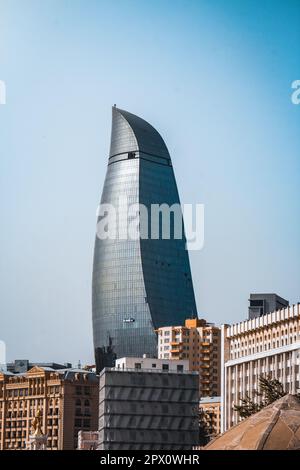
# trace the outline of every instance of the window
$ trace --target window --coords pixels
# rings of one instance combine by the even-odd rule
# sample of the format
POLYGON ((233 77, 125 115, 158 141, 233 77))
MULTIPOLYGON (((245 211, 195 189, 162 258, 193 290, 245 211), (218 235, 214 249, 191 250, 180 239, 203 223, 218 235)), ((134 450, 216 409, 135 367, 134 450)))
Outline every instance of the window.
POLYGON ((135 364, 134 368, 137 369, 141 369, 141 363, 135 363, 135 364))
POLYGON ((167 364, 162 364, 162 370, 168 371, 169 369, 169 365, 167 364))
POLYGON ((152 368, 156 368, 157 364, 156 366, 156 363, 153 363, 152 366, 152 368))
POLYGON ((183 365, 177 365, 177 372, 183 372, 183 365))

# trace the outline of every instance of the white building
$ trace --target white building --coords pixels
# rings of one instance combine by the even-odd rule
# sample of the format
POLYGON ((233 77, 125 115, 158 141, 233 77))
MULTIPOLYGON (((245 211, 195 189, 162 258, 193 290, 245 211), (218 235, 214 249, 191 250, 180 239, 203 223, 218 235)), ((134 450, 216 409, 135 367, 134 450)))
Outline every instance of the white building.
POLYGON ((156 370, 163 371, 178 372, 189 371, 189 360, 173 360, 163 359, 151 358, 146 355, 142 357, 124 357, 116 360, 115 368, 124 370, 125 369, 131 369, 140 370, 138 369, 146 370, 150 370, 154 371, 156 370))
POLYGON ((238 405, 243 397, 247 394, 256 401, 255 392, 258 388, 258 380, 261 375, 278 379, 284 386, 285 391, 293 394, 297 393, 299 386, 300 342, 300 304, 298 304, 260 316, 251 320, 247 320, 231 326, 227 325, 222 325, 222 375, 221 379, 222 399, 222 416, 221 431, 223 432, 239 421, 239 416, 234 410, 234 405, 238 405))

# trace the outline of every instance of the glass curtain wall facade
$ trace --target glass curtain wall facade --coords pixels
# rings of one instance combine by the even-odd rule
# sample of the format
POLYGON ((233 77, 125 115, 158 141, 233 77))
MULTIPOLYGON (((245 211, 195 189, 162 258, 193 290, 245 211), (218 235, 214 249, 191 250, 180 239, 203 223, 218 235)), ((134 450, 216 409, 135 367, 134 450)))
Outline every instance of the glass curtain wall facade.
MULTIPOLYGON (((116 357, 131 356, 139 357, 146 353, 157 357, 157 339, 155 331, 158 327, 181 324, 188 317, 197 315, 194 293, 184 230, 180 239, 176 239, 172 229, 170 239, 163 239, 161 229, 162 220, 160 219, 159 238, 151 239, 151 220, 149 220, 149 238, 138 238, 134 240, 126 238, 102 239, 96 236, 94 255, 93 278, 93 331, 96 363, 98 371, 113 365, 116 357)), ((179 198, 170 156, 164 141, 156 130, 144 120, 128 112, 113 107, 111 143, 109 161, 101 200, 101 204, 112 204, 118 211, 117 232, 128 224, 127 208, 124 202, 125 197, 128 207, 132 204, 142 204, 148 208, 149 216, 151 212, 151 204, 179 204, 179 198)))

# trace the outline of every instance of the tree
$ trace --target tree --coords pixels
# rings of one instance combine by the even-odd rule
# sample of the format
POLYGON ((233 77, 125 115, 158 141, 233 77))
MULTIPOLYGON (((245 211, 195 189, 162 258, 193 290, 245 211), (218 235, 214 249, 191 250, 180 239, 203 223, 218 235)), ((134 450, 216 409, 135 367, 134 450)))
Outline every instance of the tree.
POLYGON ((203 409, 201 408, 200 407, 199 418, 199 442, 200 446, 205 446, 210 440, 210 436, 208 427, 206 421, 205 417, 205 413, 203 409))
POLYGON ((278 399, 286 395, 282 384, 278 379, 273 379, 269 376, 265 377, 261 375, 259 378, 259 391, 254 390, 254 395, 259 399, 257 404, 247 393, 245 397, 241 399, 241 405, 234 405, 234 411, 238 412, 241 418, 245 418, 259 411, 264 407, 269 405, 278 399))

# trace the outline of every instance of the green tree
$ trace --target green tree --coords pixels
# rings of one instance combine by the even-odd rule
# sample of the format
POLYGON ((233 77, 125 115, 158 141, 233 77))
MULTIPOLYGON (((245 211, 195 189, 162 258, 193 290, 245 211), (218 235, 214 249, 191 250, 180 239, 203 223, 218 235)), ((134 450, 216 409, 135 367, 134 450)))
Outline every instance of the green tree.
POLYGON ((240 399, 241 405, 234 405, 234 411, 237 411, 239 413, 240 417, 245 418, 259 411, 264 407, 269 405, 278 399, 286 395, 284 391, 282 383, 278 379, 273 379, 269 376, 265 377, 261 375, 259 378, 259 390, 254 390, 254 395, 258 398, 257 403, 246 394, 245 398, 240 399))
POLYGON ((205 417, 205 413, 203 409, 201 408, 200 407, 199 416, 199 442, 200 446, 205 446, 210 440, 210 436, 208 427, 206 421, 205 417))

